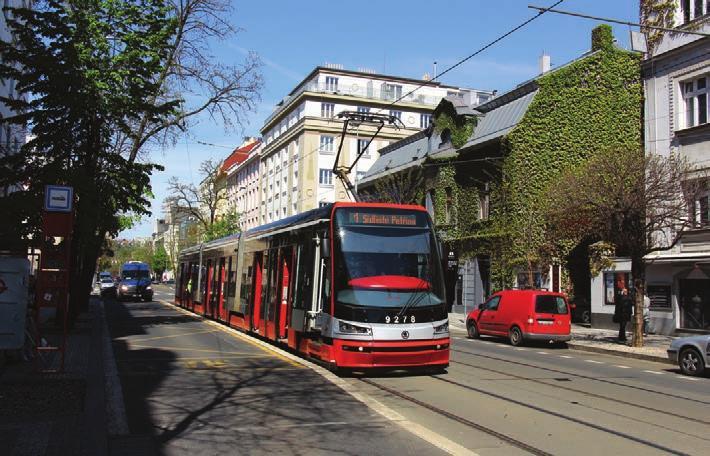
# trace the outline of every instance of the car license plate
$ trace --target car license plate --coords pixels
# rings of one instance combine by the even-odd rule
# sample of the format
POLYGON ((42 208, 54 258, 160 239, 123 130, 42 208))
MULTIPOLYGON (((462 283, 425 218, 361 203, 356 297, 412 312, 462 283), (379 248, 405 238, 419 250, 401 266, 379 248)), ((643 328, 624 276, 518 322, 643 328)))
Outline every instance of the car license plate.
POLYGON ((551 321, 543 320, 538 320, 538 324, 543 325, 551 325, 555 322, 551 321))

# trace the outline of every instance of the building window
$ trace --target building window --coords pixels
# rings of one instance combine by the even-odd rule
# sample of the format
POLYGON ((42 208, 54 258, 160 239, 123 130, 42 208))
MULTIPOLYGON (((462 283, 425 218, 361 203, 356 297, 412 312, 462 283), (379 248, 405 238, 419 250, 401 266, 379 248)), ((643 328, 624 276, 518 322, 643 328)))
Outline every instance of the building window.
POLYGON ((453 216, 453 193, 451 187, 446 187, 445 190, 446 197, 445 214, 445 222, 448 224, 452 222, 453 216))
POLYGON ((370 108, 368 107, 358 106, 357 108, 357 112, 360 113, 368 113, 370 112, 370 108))
POLYGON ((338 88, 338 78, 336 77, 327 76, 325 79, 325 87, 326 91, 328 91, 337 92, 338 88))
POLYGON ((490 208, 489 193, 489 187, 487 183, 479 193, 479 220, 487 220, 489 217, 490 208))
POLYGON ((690 207, 690 216, 691 220, 693 220, 696 227, 707 227, 710 223, 710 205, 709 203, 710 195, 704 195, 698 200, 691 202, 690 207))
POLYGON ((321 185, 330 186, 332 185, 332 170, 330 169, 325 169, 321 168, 319 171, 319 182, 321 185))
POLYGON ((357 142, 357 150, 358 154, 364 150, 365 151, 363 155, 361 156, 364 158, 370 158, 370 148, 364 149, 368 146, 369 140, 365 139, 358 139, 357 142))
POLYGON ((424 129, 429 127, 431 123, 431 114, 420 114, 420 128, 424 129))
POLYGON ((330 118, 334 116, 334 104, 332 103, 321 103, 321 117, 330 118))
POLYGON ((332 136, 321 135, 320 138, 320 152, 323 153, 333 153, 334 151, 334 137, 332 136))
POLYGON ((681 87, 683 94, 684 113, 685 121, 684 127, 687 128, 707 123, 708 121, 708 91, 707 76, 681 82, 681 87))
POLYGON ((681 0, 681 5, 682 23, 684 24, 696 19, 710 12, 710 1, 702 0, 681 0))
POLYGON ((390 115, 401 121, 402 113, 401 111, 390 110, 390 115))
POLYGON ((384 84, 382 90, 382 98, 386 100, 394 100, 398 99, 402 97, 402 85, 392 84, 384 84))

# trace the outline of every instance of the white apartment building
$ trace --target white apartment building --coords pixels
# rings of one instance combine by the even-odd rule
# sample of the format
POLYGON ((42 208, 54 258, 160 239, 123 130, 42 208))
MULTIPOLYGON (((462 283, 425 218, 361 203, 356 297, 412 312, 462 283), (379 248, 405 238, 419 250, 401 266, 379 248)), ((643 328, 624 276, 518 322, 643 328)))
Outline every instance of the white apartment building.
MULTIPOLYGON (((379 156, 377 151, 392 142, 406 137, 429 126, 432 112, 441 99, 449 95, 460 97, 470 104, 482 103, 493 96, 493 92, 448 86, 436 82, 378 74, 365 70, 354 71, 343 69, 341 65, 318 66, 278 104, 275 110, 266 120, 261 130, 264 140, 261 152, 260 183, 260 203, 259 224, 269 223, 347 197, 345 187, 333 177, 332 171, 344 123, 336 117, 341 111, 354 111, 391 114, 401 121, 399 128, 385 126, 360 159, 350 178, 355 185, 379 156)), ((357 129, 350 129, 342 145, 340 165, 350 165, 359 151, 363 149, 376 129, 372 126, 362 125, 357 129)))
MULTIPOLYGON (((681 33, 663 33, 662 38, 642 64, 645 96, 645 153, 685 158, 703 170, 710 170, 710 37, 681 33)), ((677 331, 710 332, 710 192, 691 205, 690 216, 695 220, 695 227, 684 234, 680 241, 669 250, 648 255, 646 274, 647 294, 650 298, 650 331, 657 333, 671 334, 677 331)), ((710 34, 710 1, 676 0, 675 28, 710 34)), ((608 274, 604 280, 613 280, 612 273, 608 274)))
POLYGON ((227 177, 227 204, 229 210, 235 210, 240 216, 239 220, 240 230, 245 231, 260 224, 259 218, 260 194, 259 184, 260 172, 260 157, 263 146, 262 140, 255 138, 245 138, 245 142, 226 159, 223 165, 223 169, 227 177))
MULTIPOLYGON (((26 129, 22 127, 0 122, 0 157, 17 153, 26 140, 26 129)), ((21 96, 16 89, 16 81, 12 80, 0 80, 0 94, 5 97, 10 98, 17 98, 21 96)), ((6 42, 11 40, 11 34, 7 22, 10 12, 4 11, 0 15, 0 38, 6 42)), ((29 0, 3 0, 2 7, 31 7, 32 2, 29 0)), ((6 106, 0 102, 0 117, 4 118, 12 116, 13 112, 6 106)), ((0 188, 0 196, 4 196, 13 190, 10 188, 0 188)))

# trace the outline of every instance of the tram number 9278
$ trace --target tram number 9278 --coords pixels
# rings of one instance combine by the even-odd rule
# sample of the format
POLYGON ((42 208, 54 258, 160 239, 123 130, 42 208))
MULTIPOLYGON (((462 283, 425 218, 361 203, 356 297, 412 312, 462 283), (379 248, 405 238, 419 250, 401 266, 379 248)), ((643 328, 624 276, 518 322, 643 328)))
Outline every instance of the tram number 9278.
POLYGON ((390 324, 411 323, 415 323, 415 317, 414 315, 406 316, 408 315, 399 316, 401 315, 396 315, 392 316, 386 315, 385 318, 385 323, 390 324))

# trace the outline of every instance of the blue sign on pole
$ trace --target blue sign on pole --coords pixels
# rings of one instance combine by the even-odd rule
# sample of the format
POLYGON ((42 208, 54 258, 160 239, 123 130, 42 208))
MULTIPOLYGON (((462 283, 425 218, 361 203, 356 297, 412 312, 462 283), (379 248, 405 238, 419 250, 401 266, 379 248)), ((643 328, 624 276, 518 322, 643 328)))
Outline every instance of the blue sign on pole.
POLYGON ((73 201, 73 188, 64 186, 47 185, 45 189, 45 210, 53 212, 71 212, 73 201))

